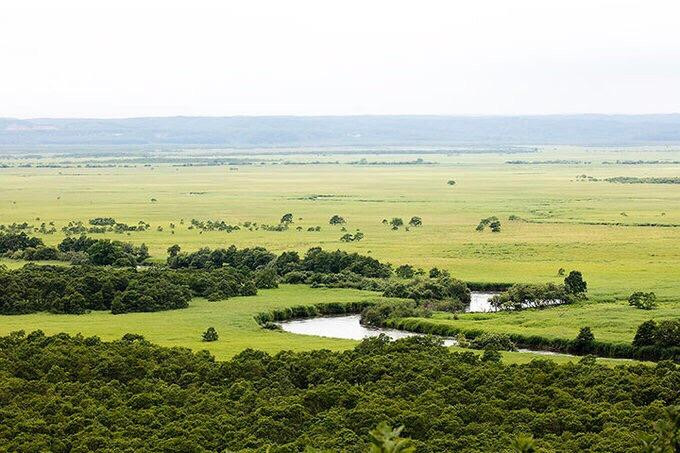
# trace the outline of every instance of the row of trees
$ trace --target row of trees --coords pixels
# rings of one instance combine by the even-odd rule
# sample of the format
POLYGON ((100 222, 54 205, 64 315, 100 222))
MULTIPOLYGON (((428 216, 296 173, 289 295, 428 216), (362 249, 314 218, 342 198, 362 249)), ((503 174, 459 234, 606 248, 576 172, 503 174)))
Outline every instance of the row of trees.
POLYGON ((0 269, 0 314, 21 314, 42 311, 57 313, 80 314, 92 310, 109 310, 113 313, 142 312, 187 308, 190 298, 197 296, 218 300, 236 296, 255 295, 258 287, 263 288, 276 286, 276 277, 268 274, 266 270, 255 272, 242 272, 229 268, 210 270, 183 270, 153 269, 145 271, 137 271, 133 269, 116 269, 88 266, 75 266, 71 267, 28 265, 16 270, 0 269))
POLYGON ((539 284, 514 284, 505 291, 493 296, 490 300, 490 304, 497 310, 519 310, 527 308, 541 308, 558 304, 570 303, 584 298, 587 291, 587 282, 583 279, 582 272, 573 270, 564 280, 564 284, 558 285, 553 283, 539 284))
POLYGON ((105 343, 96 337, 46 336, 39 331, 27 334, 17 333, 0 338, 0 380, 3 426, 0 432, 0 451, 300 451, 393 452, 410 448, 420 453, 451 451, 542 451, 559 452, 592 451, 620 452, 641 451, 646 444, 665 449, 643 450, 670 452, 677 444, 678 424, 665 414, 678 413, 671 408, 680 402, 677 385, 680 380, 680 369, 671 363, 610 367, 598 365, 587 357, 581 363, 560 365, 548 360, 535 360, 525 365, 506 365, 493 360, 481 360, 473 352, 451 353, 431 338, 415 337, 390 343, 384 336, 366 340, 350 351, 282 352, 273 356, 260 351, 247 350, 225 362, 218 362, 205 351, 196 353, 184 348, 165 348, 149 344, 140 335, 128 334, 118 341, 105 343), (394 431, 382 422, 405 428, 394 431))

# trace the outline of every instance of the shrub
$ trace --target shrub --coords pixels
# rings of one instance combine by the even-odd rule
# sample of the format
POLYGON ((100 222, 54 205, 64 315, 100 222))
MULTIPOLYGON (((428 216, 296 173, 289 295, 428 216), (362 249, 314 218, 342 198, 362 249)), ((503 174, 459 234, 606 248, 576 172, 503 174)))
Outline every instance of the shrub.
POLYGON ((205 342, 210 342, 217 341, 219 336, 218 335, 217 331, 213 327, 209 327, 202 335, 202 341, 205 342))
POLYGON ((654 292, 635 292, 630 295, 628 299, 629 305, 641 309, 650 310, 656 308, 657 305, 656 300, 656 296, 654 292))
POLYGON ((514 351, 517 349, 515 344, 508 335, 501 333, 488 333, 484 333, 471 340, 470 347, 476 349, 490 349, 499 350, 514 351))

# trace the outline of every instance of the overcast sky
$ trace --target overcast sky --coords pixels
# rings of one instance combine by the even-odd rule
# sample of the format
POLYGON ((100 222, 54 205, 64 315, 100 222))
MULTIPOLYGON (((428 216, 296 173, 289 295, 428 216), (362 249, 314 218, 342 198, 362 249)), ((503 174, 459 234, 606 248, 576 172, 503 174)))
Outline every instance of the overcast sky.
POLYGON ((391 0, 272 0, 177 1, 125 0, 2 0, 0 7, 0 117, 119 117, 160 115, 479 114, 620 113, 680 113, 680 0, 469 0, 465 1, 391 0))

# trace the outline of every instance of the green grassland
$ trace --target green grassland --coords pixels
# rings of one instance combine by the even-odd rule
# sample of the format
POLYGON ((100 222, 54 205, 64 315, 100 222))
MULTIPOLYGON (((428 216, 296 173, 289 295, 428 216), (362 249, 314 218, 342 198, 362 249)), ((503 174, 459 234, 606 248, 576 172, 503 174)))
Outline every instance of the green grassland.
MULTIPOLYGON (((291 162, 328 161, 324 164, 302 165, 269 162, 262 165, 176 167, 169 165, 104 168, 0 168, 0 223, 27 222, 35 224, 54 221, 58 229, 70 221, 109 216, 126 223, 150 222, 151 230, 123 235, 94 235, 147 244, 154 260, 163 261, 167 247, 176 243, 188 251, 203 247, 262 245, 275 251, 296 250, 302 252, 313 246, 356 251, 397 265, 407 263, 428 269, 435 266, 449 270, 455 276, 469 281, 558 282, 557 269, 580 269, 588 282, 590 303, 571 307, 489 315, 462 315, 459 320, 439 319, 499 331, 528 331, 544 335, 573 338, 581 325, 591 325, 598 340, 629 341, 642 319, 680 317, 680 228, 669 225, 680 224, 680 184, 619 184, 577 181, 575 176, 585 174, 599 178, 618 176, 680 176, 680 165, 604 165, 601 161, 621 159, 680 159, 680 151, 661 149, 590 150, 564 147, 527 154, 479 154, 327 156, 322 153, 291 154, 285 158, 291 162), (187 229, 191 218, 274 224, 287 212, 294 213, 295 223, 289 231, 202 232, 187 229), (650 312, 636 310, 621 302, 635 290, 654 291, 660 299, 661 309, 650 312), (347 231, 362 230, 366 239, 357 243, 342 243, 340 227, 328 226, 328 219, 336 213, 348 220, 347 231), (380 221, 401 216, 406 222, 412 216, 422 216, 423 227, 393 231, 380 221), (421 157, 435 165, 349 165, 345 162, 363 157, 370 161, 406 161, 421 157), (514 160, 583 159, 591 164, 511 165, 504 162, 514 160), (475 232, 480 218, 496 215, 502 220, 502 233, 475 232), (634 226, 641 223, 659 223, 668 227, 634 226), (321 232, 307 232, 307 227, 321 225, 321 232), (511 214, 526 221, 508 221, 511 214), (177 224, 173 235, 168 224, 177 224)), ((264 291, 254 298, 235 299, 215 304, 198 300, 185 312, 115 316, 95 313, 67 322, 82 325, 81 332, 109 338, 128 331, 148 332, 148 339, 164 344, 203 347, 195 333, 211 324, 220 330, 218 307, 250 313, 250 304, 284 304, 295 298, 294 305, 319 302, 317 293, 301 293, 293 298, 286 290, 264 291)), ((251 346, 268 350, 347 346, 352 342, 298 337, 279 333, 259 333, 209 347, 219 356, 229 356, 239 347, 251 346)), ((0 330, 67 327, 46 322, 55 317, 41 314, 0 319, 0 330)), ((61 232, 40 237, 48 244, 57 244, 64 236, 61 232)), ((3 264, 22 264, 3 259, 3 264)))
MULTIPOLYGON (((247 348, 251 348, 273 353, 285 350, 295 351, 317 349, 342 350, 356 346, 357 341, 294 334, 263 329, 255 321, 253 316, 260 312, 308 303, 349 302, 383 299, 374 292, 345 289, 311 288, 301 285, 281 285, 279 289, 261 290, 257 296, 236 298, 213 302, 199 298, 193 299, 188 309, 148 313, 133 313, 114 315, 109 312, 93 312, 83 315, 73 315, 42 313, 1 317, 0 335, 6 335, 13 331, 42 329, 48 335, 63 332, 88 336, 98 336, 105 340, 115 340, 130 332, 141 334, 148 340, 158 345, 186 347, 196 350, 207 350, 218 359, 227 359, 247 348), (214 327, 220 336, 217 342, 201 342, 201 334, 209 327, 214 327)), ((525 363, 533 359, 547 357, 539 354, 506 352, 503 359, 511 363, 525 363)), ((564 355, 549 356, 560 363, 580 359, 564 355)), ((602 359, 597 359, 606 364, 617 364, 631 362, 602 359)), ((451 350, 462 350, 453 346, 451 350)))

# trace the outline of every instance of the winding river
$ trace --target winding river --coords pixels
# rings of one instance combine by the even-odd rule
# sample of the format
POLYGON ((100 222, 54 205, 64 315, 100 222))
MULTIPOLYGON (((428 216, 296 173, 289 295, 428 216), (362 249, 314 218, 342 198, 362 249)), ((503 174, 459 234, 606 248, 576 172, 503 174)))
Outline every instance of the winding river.
MULTIPOLYGON (((296 334, 309 335, 332 338, 359 340, 384 334, 394 340, 407 337, 424 335, 419 333, 387 328, 371 327, 360 324, 360 315, 328 316, 285 321, 278 323, 284 331, 296 334)), ((493 293, 472 292, 471 304, 466 308, 466 312, 484 312, 495 311, 488 302, 488 298, 493 297, 493 293)), ((569 355, 547 351, 519 349, 520 352, 548 355, 569 355)), ((457 344, 455 339, 450 337, 442 337, 445 346, 453 346, 457 344)))

